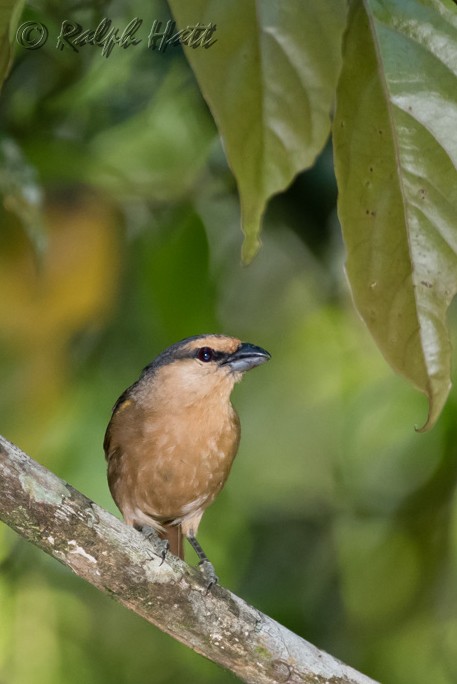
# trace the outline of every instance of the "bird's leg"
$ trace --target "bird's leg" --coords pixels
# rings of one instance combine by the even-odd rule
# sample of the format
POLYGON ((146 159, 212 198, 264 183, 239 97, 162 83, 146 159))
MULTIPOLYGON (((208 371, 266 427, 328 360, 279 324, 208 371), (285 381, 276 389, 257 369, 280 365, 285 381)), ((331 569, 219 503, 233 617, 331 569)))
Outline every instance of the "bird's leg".
POLYGON ((207 587, 207 591, 209 591, 213 585, 218 584, 218 578, 215 572, 214 568, 212 564, 209 560, 201 546, 195 537, 192 533, 187 535, 187 538, 197 555, 199 559, 199 565, 201 568, 203 575, 205 579, 208 583, 207 587))
POLYGON ((168 540, 161 538, 157 530, 151 526, 145 525, 134 526, 144 535, 146 539, 152 543, 155 548, 155 553, 161 557, 163 563, 165 559, 167 552, 169 548, 169 544, 168 540))

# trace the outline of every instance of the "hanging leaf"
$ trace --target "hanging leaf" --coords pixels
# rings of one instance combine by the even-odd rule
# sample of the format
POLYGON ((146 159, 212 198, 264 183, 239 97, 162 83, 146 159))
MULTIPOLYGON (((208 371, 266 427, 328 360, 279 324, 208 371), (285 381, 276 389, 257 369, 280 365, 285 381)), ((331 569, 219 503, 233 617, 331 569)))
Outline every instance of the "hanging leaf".
POLYGON ((392 367, 407 377, 429 399, 429 414, 423 430, 434 424, 446 400, 450 387, 450 344, 446 323, 447 308, 457 290, 457 14, 452 2, 409 0, 366 0, 353 3, 345 43, 343 69, 338 89, 334 133, 335 162, 339 189, 339 213, 347 250, 347 271, 356 305, 381 350, 392 367))
POLYGON ((243 259, 250 262, 258 250, 262 215, 271 196, 287 187, 298 172, 311 166, 324 144, 330 129, 330 113, 340 66, 341 41, 345 23, 346 3, 341 0, 323 0, 318 3, 306 3, 295 0, 283 4, 250 0, 214 3, 207 0, 170 0, 170 5, 180 29, 197 24, 217 26, 212 38, 215 42, 207 48, 186 46, 185 52, 217 124, 229 162, 238 184, 244 234, 243 259))

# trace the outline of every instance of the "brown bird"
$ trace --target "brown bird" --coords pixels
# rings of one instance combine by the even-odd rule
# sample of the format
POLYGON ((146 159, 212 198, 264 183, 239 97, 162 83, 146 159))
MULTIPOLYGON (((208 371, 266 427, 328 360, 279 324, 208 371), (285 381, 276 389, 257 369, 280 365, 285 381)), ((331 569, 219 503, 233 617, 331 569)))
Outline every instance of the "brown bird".
POLYGON ((126 522, 147 534, 153 531, 166 541, 171 552, 183 558, 182 534, 188 539, 197 554, 210 587, 217 579, 214 569, 195 537, 204 511, 214 500, 228 477, 240 440, 239 418, 230 401, 232 389, 246 371, 267 361, 271 354, 259 347, 224 335, 200 335, 185 339, 169 347, 144 369, 139 379, 123 393, 116 403, 105 435, 104 446, 108 467, 108 480, 111 493, 126 522))

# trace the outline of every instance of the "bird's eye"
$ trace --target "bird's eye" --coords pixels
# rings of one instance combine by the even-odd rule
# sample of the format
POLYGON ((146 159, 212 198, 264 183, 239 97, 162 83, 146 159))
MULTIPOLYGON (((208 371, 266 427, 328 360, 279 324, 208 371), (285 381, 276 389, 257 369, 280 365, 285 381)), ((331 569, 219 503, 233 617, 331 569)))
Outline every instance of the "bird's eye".
POLYGON ((198 350, 197 358, 201 361, 204 362, 209 362, 213 359, 214 355, 213 350, 208 347, 204 347, 198 350))

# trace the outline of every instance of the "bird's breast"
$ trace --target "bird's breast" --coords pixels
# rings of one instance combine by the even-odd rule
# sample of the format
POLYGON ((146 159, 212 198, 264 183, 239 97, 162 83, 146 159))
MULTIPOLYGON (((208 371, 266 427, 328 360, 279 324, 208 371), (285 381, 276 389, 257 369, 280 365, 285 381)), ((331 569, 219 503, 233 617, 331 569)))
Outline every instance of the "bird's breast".
POLYGON ((224 416, 195 411, 191 417, 187 411, 185 421, 179 415, 169 416, 166 424, 153 421, 146 427, 145 436, 148 446, 151 467, 147 469, 149 477, 154 480, 155 487, 168 484, 172 498, 183 501, 191 497, 199 498, 206 493, 211 497, 213 490, 219 491, 228 475, 238 447, 239 439, 239 424, 235 413, 229 412, 224 416))
MULTIPOLYGON (((232 406, 195 405, 164 413, 156 411, 142 413, 141 424, 135 431, 136 438, 132 440, 131 432, 125 445, 121 445, 117 452, 120 461, 114 470, 119 473, 118 484, 121 491, 119 498, 123 498, 124 507, 141 509, 145 513, 159 520, 176 520, 192 514, 196 509, 204 509, 212 502, 223 486, 228 475, 238 448, 240 434, 239 419, 232 406), (129 488, 122 488, 122 482, 131 482, 129 488)), ((122 434, 118 433, 118 439, 122 439, 122 434)), ((115 483, 113 489, 118 489, 115 483)))

